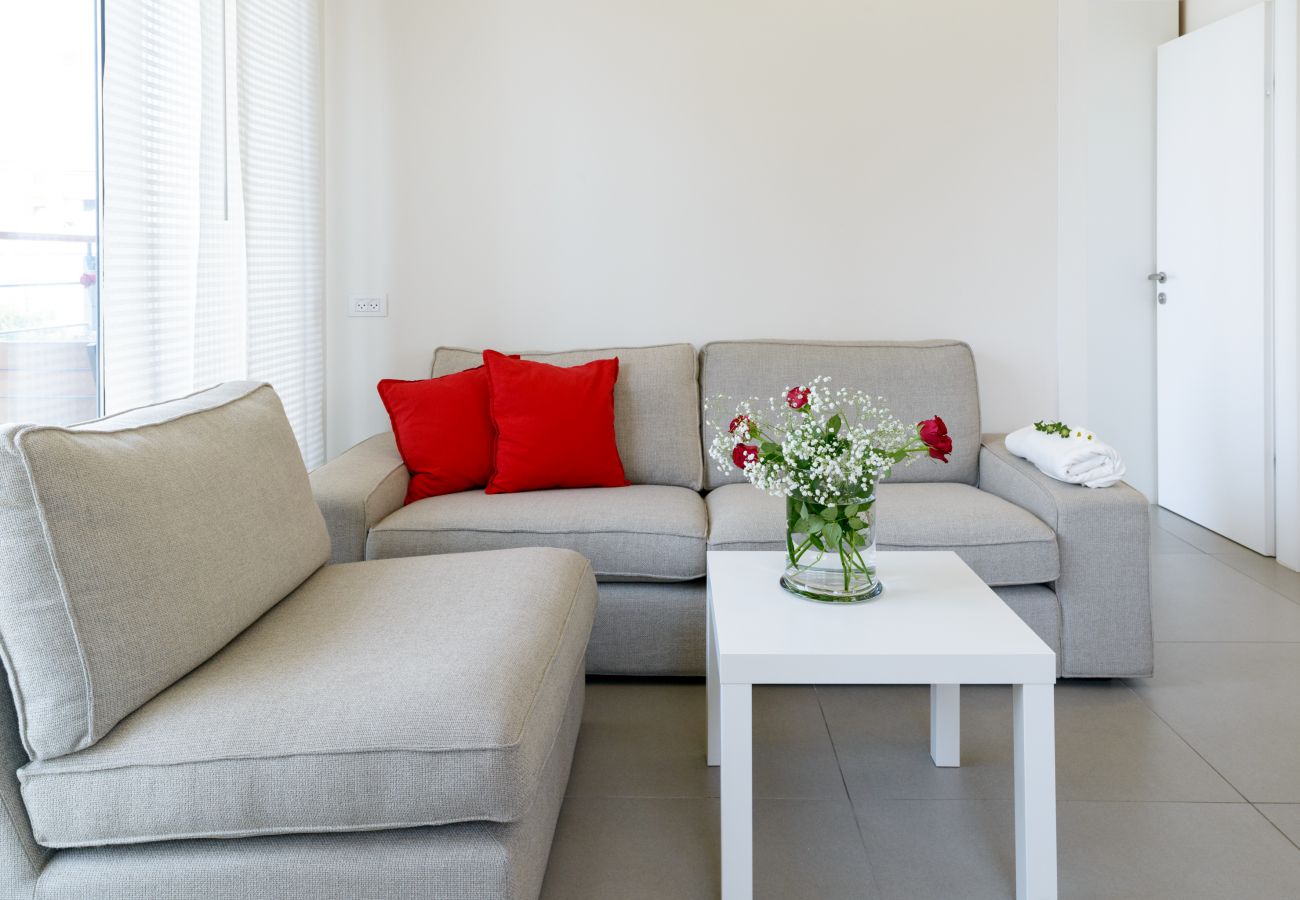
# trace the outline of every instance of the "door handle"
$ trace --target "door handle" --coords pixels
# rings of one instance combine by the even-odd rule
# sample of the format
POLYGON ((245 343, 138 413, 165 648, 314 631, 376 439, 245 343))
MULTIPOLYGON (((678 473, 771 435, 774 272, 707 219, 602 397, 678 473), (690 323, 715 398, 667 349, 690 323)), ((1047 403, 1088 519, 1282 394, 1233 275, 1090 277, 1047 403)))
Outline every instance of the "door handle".
POLYGON ((1166 273, 1161 271, 1148 275, 1147 278, 1149 281, 1153 281, 1160 284, 1166 283, 1168 279, 1166 273))

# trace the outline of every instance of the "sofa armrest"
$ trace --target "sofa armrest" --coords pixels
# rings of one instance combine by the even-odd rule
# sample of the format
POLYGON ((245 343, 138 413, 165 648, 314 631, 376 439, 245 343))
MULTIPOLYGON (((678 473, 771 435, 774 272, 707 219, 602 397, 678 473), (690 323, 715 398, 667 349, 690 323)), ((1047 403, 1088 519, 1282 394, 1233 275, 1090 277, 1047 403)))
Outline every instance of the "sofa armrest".
POLYGON ((1056 532, 1060 558, 1060 573, 1055 588, 1061 611, 1061 673, 1065 676, 1096 677, 1148 676, 1152 673, 1153 659, 1150 594, 1149 513, 1145 496, 1124 482, 1101 490, 1063 483, 1045 475, 1027 461, 1008 452, 1002 435, 985 435, 980 450, 978 487, 1033 513, 1056 532))
POLYGON ((331 540, 331 563, 363 561, 368 533, 373 526, 403 505, 409 481, 409 474, 397 450, 392 433, 382 433, 361 442, 334 459, 310 473, 312 491, 325 519, 331 540))

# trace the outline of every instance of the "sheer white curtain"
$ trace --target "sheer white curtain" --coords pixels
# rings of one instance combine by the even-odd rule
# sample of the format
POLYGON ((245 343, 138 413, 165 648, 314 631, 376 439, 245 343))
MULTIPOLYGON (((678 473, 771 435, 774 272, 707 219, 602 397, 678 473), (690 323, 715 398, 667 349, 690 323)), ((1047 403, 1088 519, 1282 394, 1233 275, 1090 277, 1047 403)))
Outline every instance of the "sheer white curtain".
POLYGON ((236 377, 270 381, 280 394, 309 467, 323 460, 323 371, 320 184, 320 45, 318 0, 105 0, 102 316, 105 405, 108 412, 159 401, 236 377))

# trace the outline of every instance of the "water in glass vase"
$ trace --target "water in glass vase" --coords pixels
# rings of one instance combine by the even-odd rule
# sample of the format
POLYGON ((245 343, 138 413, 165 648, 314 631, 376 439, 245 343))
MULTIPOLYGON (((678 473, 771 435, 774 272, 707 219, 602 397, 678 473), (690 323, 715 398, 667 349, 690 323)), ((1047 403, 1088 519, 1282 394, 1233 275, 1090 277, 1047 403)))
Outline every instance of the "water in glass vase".
POLYGON ((832 503, 819 503, 796 496, 787 497, 787 566, 780 583, 787 591, 812 600, 834 603, 852 603, 864 601, 880 594, 884 585, 876 578, 875 498, 873 489, 858 497, 836 498, 832 503))

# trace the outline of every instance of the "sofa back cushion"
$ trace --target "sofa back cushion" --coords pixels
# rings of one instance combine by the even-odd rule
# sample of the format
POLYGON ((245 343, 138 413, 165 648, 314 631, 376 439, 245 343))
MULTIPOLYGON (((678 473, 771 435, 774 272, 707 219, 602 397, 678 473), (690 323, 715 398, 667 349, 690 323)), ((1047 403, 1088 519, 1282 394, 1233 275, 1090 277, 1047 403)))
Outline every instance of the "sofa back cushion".
MULTIPOLYGON (((690 343, 644 347, 618 347, 557 352, 522 352, 521 358, 568 367, 617 356, 620 364, 614 393, 616 442, 626 475, 632 484, 661 484, 700 490, 703 474, 696 355, 690 343)), ((461 348, 439 347, 434 354, 432 377, 438 377, 482 364, 482 351, 461 348)), ((555 398, 561 404, 565 398, 555 398)))
POLYGON ((34 760, 56 757, 93 745, 119 721, 213 655, 326 562, 331 548, 323 518, 312 496, 303 460, 278 397, 268 385, 241 381, 77 427, 0 426, 0 640, 25 749, 34 760))
MULTIPOLYGON (((830 376, 832 389, 844 387, 883 397, 887 407, 904 422, 915 423, 938 414, 944 419, 955 445, 948 465, 922 457, 909 465, 896 466, 890 480, 898 482, 954 482, 976 484, 981 431, 976 375, 972 352, 966 343, 941 340, 920 342, 880 342, 846 343, 767 341, 730 341, 709 343, 702 348, 700 366, 701 394, 709 405, 702 443, 706 448, 713 439, 715 424, 731 419, 728 405, 715 402, 719 395, 735 399, 779 397, 787 388, 805 383, 820 375, 830 376)), ((738 468, 720 472, 715 461, 706 460, 706 488, 745 480, 738 468)))

